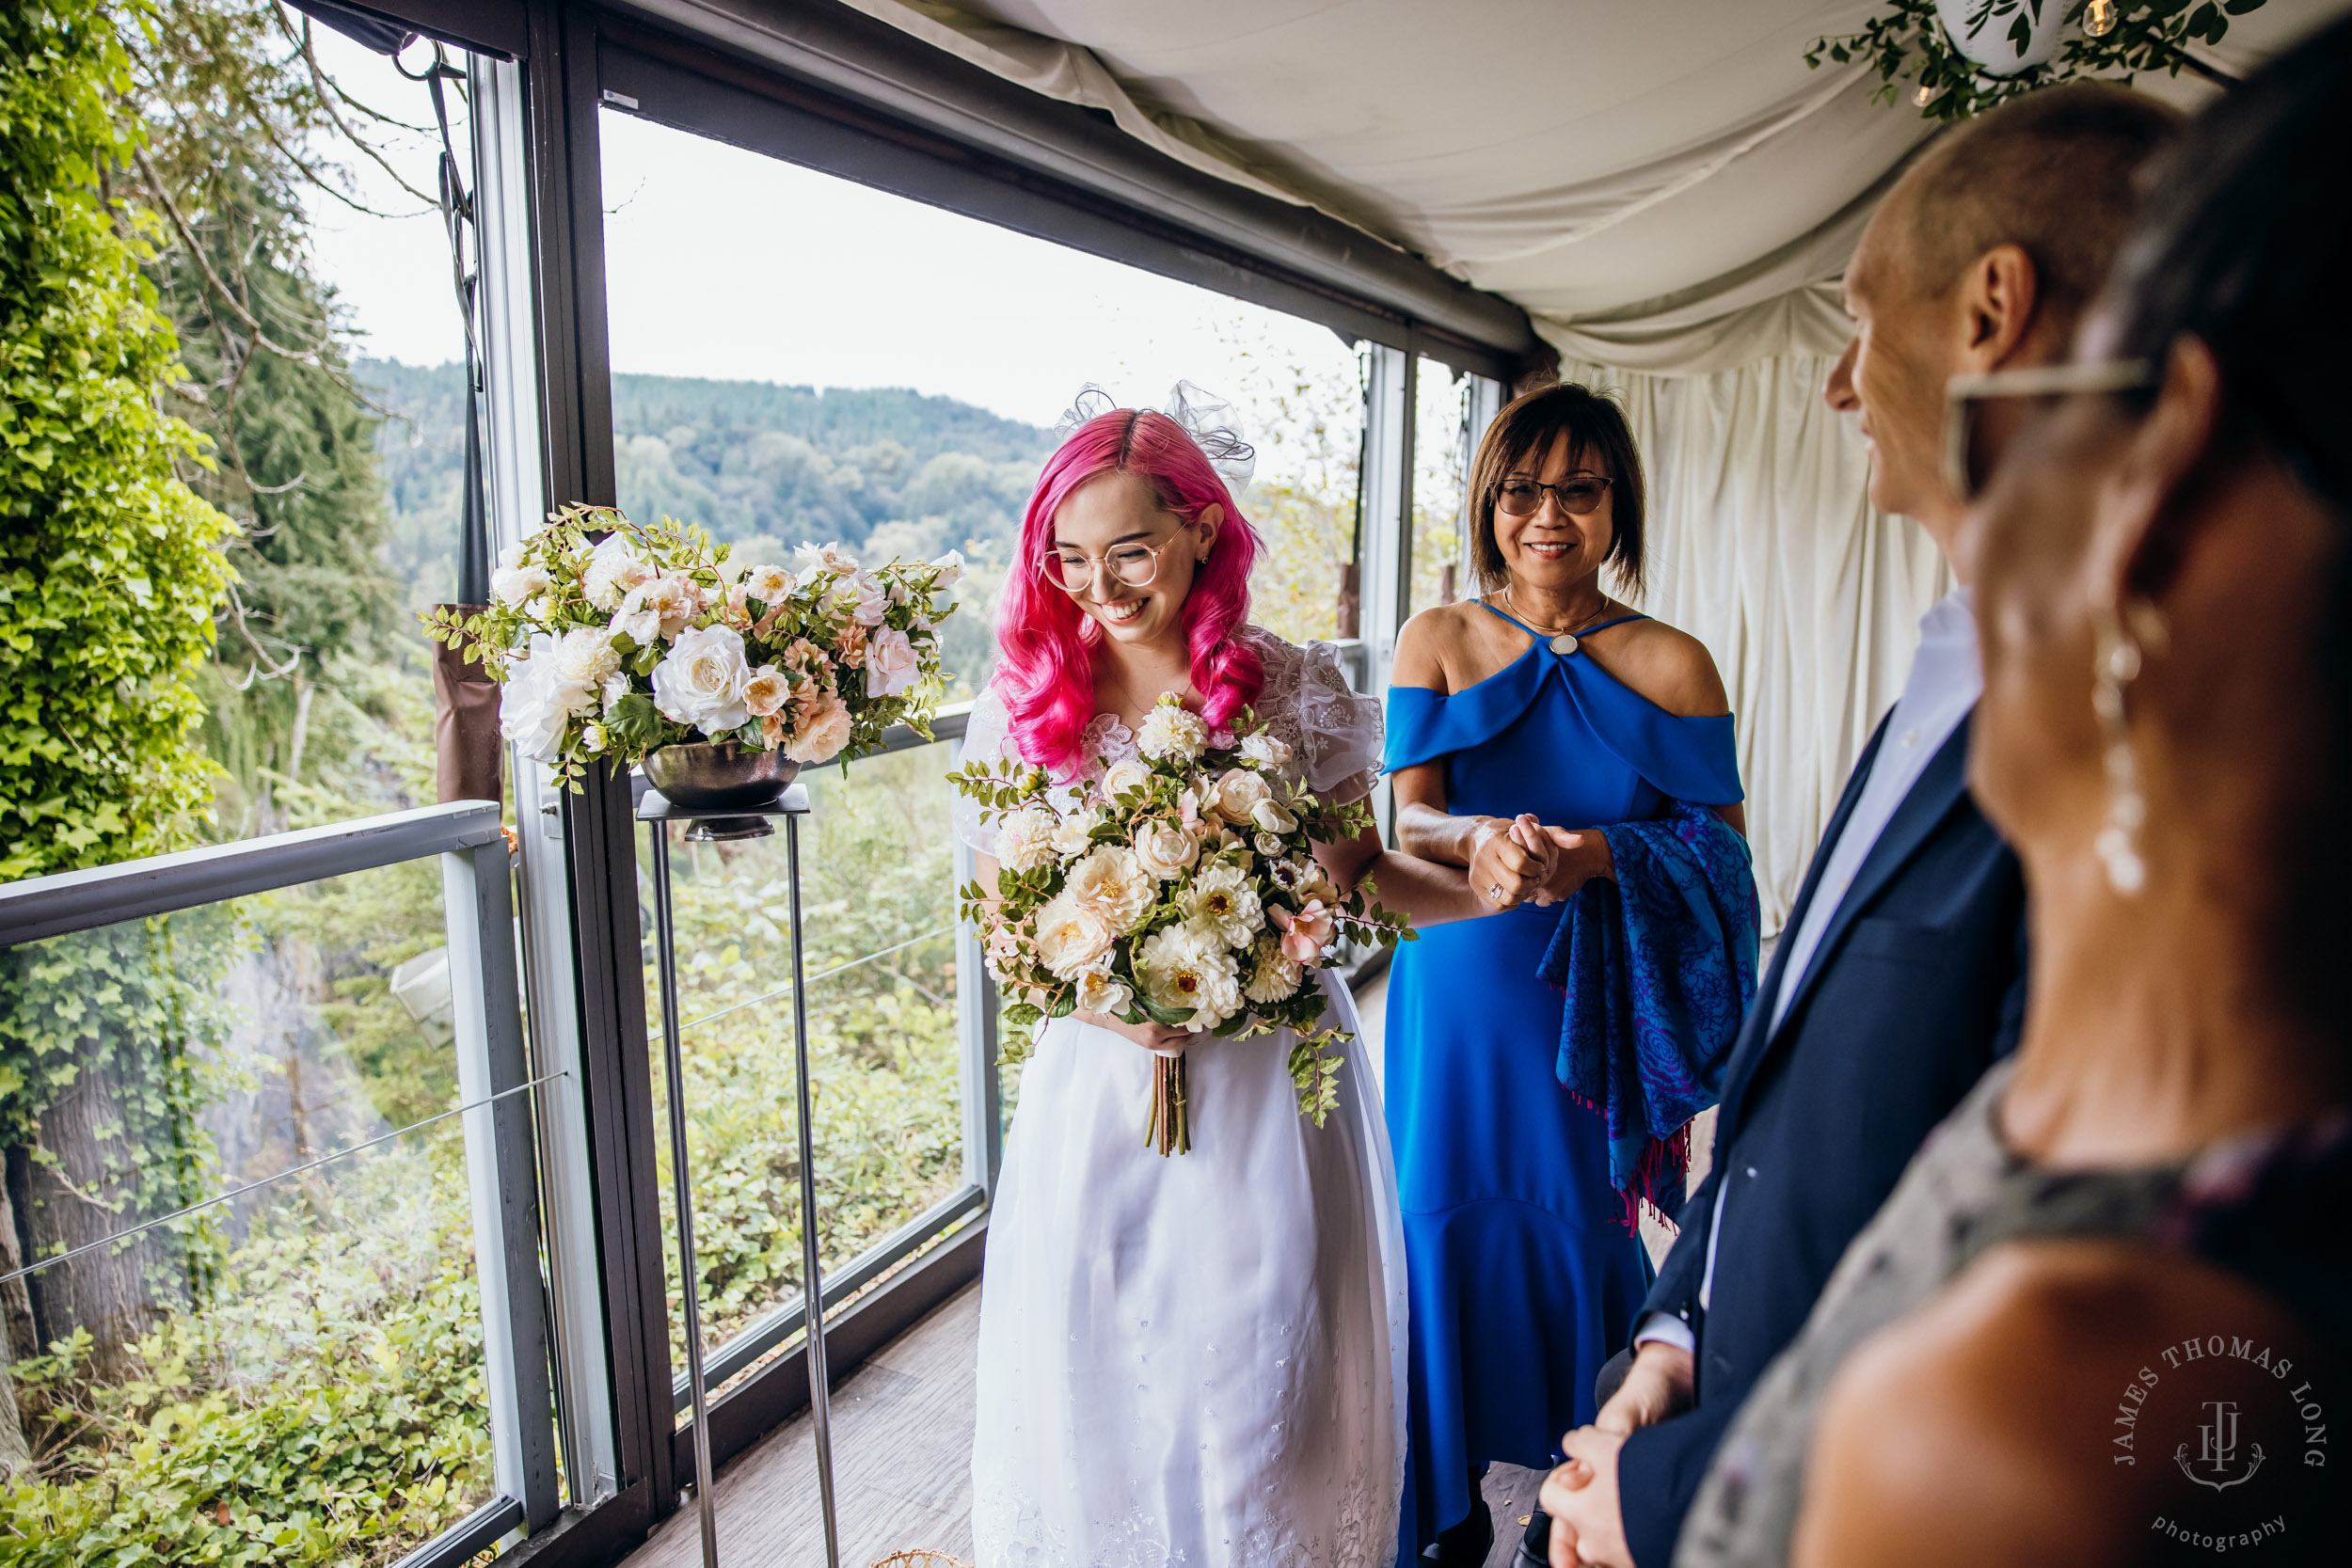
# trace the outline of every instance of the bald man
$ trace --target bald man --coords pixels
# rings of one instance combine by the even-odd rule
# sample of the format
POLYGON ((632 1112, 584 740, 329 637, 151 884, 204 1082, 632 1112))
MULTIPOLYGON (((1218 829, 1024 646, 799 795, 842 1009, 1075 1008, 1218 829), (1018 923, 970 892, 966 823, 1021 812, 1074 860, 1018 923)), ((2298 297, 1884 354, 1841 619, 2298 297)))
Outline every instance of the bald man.
POLYGON ((1584 1562, 1667 1568, 1689 1505, 1731 1418, 1766 1366, 1792 1339, 1848 1243, 1884 1200, 1915 1148, 1992 1062, 2013 1048, 2024 1012, 2024 890, 2016 859, 1976 810, 1964 788, 1969 720, 1981 686, 1965 561, 1955 547, 1964 510, 1941 475, 1944 388, 1952 375, 2058 362, 2130 222, 2137 171, 2177 127, 2172 111, 2122 88, 2080 85, 2034 93, 1933 144, 1875 213, 1846 272, 1845 299, 1857 329, 1824 390, 1832 406, 1854 414, 1871 454, 1870 498, 1878 508, 1925 528, 1963 585, 1929 611, 1906 689, 1858 761, 1817 853, 1726 1070, 1711 1165, 1637 1323, 1632 1366, 1594 1423, 1563 1438, 1568 1460, 1548 1478, 1530 1546, 1559 1568, 1584 1562))

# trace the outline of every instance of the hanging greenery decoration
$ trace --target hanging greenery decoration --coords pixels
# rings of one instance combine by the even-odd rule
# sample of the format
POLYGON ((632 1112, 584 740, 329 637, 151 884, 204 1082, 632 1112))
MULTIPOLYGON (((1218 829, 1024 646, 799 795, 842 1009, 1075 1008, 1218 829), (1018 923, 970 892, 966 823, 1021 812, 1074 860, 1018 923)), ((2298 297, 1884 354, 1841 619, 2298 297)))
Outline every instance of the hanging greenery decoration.
POLYGON ((2042 86, 2084 79, 2129 81, 2137 74, 2160 71, 2175 77, 2185 71, 2225 86, 2236 79, 2190 52, 2190 44, 2216 45, 2225 38, 2231 19, 2259 9, 2265 0, 1890 0, 1858 33, 1819 38, 1804 56, 1808 67, 1862 60, 1876 69, 1882 83, 1874 96, 1890 104, 1902 93, 1929 119, 1948 121, 1969 119, 2042 86), (2004 72, 1982 62, 2035 59, 2042 59, 2004 72), (2054 47, 2048 40, 2053 28, 2063 37, 2054 47))

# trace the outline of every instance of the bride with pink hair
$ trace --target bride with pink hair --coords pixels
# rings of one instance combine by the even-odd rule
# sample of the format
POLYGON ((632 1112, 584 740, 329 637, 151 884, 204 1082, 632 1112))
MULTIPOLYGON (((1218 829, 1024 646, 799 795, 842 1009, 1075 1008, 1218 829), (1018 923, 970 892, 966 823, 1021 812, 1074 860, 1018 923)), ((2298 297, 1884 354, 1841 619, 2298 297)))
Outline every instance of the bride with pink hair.
MULTIPOLYGON (((980 1327, 973 1522, 980 1568, 1391 1568, 1405 1450, 1403 1254, 1390 1150, 1367 1052, 1348 1044, 1338 1108, 1321 1129, 1297 1115, 1286 1030, 1243 1041, 1078 1011, 1047 1025, 1025 1072, 989 1225, 980 1327), (1139 1135, 1159 1051, 1186 1053, 1193 1150, 1163 1158, 1139 1135)), ((1381 705, 1350 690, 1329 644, 1294 645, 1248 623, 1248 576, 1263 546, 1199 439, 1166 413, 1114 408, 1084 420, 1045 465, 1029 506, 996 626, 1001 662, 966 731, 966 759, 1017 756, 1069 779, 1136 755, 1135 734, 1162 693, 1176 693, 1214 732, 1248 710, 1289 750, 1292 779, 1338 802, 1365 798, 1377 775, 1381 705)), ((1478 912, 1460 872, 1388 853, 1372 832, 1353 842, 1318 846, 1317 861, 1340 888, 1377 870, 1381 901, 1423 922, 1478 912)), ((995 832, 965 803, 956 830, 978 855, 981 886, 996 885, 995 832)), ((1358 1028, 1348 988, 1326 972, 1327 1022, 1358 1028)))

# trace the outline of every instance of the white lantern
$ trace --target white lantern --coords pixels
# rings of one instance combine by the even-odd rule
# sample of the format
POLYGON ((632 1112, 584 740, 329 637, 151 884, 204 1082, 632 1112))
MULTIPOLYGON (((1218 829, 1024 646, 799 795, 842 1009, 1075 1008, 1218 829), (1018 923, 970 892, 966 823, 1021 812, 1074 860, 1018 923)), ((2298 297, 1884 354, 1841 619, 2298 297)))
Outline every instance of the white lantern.
POLYGON ((1953 46, 1965 57, 1993 76, 2010 76, 2050 61, 2060 43, 2060 25, 2067 0, 1936 0, 1937 16, 1953 46), (2010 35, 2021 14, 2032 29, 2022 53, 2010 35))

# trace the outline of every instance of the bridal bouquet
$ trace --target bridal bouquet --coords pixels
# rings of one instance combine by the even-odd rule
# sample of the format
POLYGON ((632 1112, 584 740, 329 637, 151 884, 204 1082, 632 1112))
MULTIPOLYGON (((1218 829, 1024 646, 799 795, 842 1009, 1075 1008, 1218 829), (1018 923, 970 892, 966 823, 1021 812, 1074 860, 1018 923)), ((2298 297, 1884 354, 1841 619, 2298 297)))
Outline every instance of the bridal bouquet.
MULTIPOLYGON (((1302 1114, 1320 1126, 1336 1103, 1343 1031, 1320 1024, 1326 1001, 1314 974, 1345 932, 1388 945, 1412 937, 1405 917, 1380 908, 1369 880, 1343 896, 1313 858, 1313 845, 1355 838, 1373 819, 1367 804, 1330 805, 1284 783, 1291 748, 1246 717, 1230 744, 1216 745, 1201 719, 1164 695, 1137 731, 1138 757, 1097 766, 1074 782, 1056 786, 1042 769, 1010 760, 975 761, 949 777, 997 823, 999 872, 993 891, 974 882, 961 890, 962 912, 981 932, 988 971, 1013 998, 1008 1021, 1038 1028, 1076 1009, 1241 1039, 1286 1026, 1295 1035, 1288 1064, 1302 1114)), ((1146 1142, 1165 1155, 1189 1149, 1183 1054, 1160 1056, 1146 1142)))
POLYGON ((943 691, 938 625, 954 608, 945 594, 961 574, 961 557, 866 568, 834 546, 802 545, 790 565, 736 560, 702 530, 668 520, 643 528, 611 508, 572 505, 553 514, 545 528, 502 553, 491 578, 492 606, 469 617, 445 607, 424 617, 433 639, 482 661, 501 683, 501 728, 528 757, 550 765, 570 784, 593 757, 628 765, 668 746, 705 741, 782 752, 803 765, 869 751, 895 721, 923 732, 943 691))

